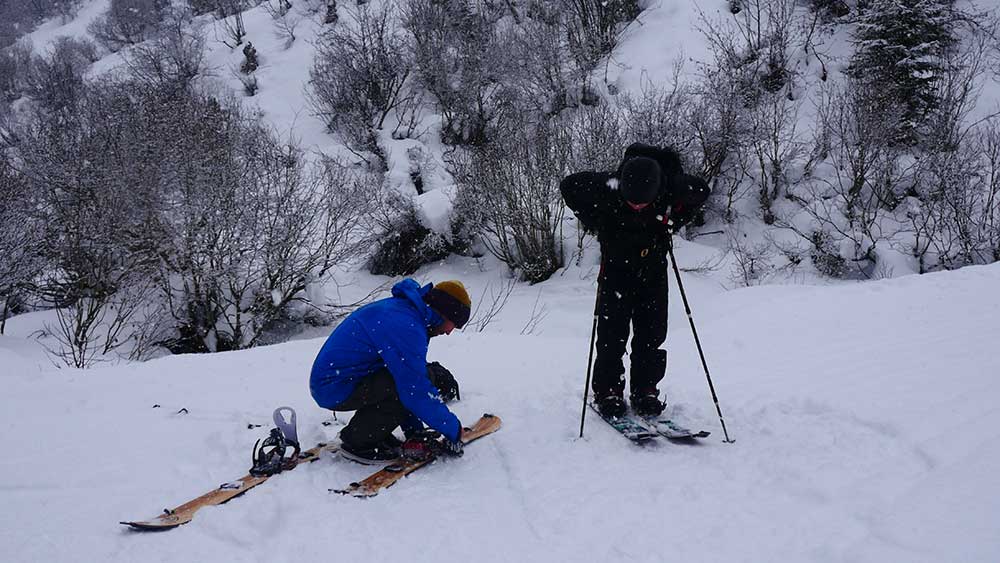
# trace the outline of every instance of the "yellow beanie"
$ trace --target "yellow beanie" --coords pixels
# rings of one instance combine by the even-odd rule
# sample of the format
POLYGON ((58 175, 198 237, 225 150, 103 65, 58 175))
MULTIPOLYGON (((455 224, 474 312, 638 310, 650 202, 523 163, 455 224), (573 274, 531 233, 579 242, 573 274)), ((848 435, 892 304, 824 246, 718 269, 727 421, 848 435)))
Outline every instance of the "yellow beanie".
POLYGON ((447 293, 468 307, 471 307, 471 300, 462 282, 455 280, 447 280, 434 285, 434 288, 447 293))
POLYGON ((433 285, 432 289, 424 296, 424 300, 441 315, 450 320, 460 329, 468 322, 471 311, 471 300, 463 284, 456 280, 448 280, 433 285))

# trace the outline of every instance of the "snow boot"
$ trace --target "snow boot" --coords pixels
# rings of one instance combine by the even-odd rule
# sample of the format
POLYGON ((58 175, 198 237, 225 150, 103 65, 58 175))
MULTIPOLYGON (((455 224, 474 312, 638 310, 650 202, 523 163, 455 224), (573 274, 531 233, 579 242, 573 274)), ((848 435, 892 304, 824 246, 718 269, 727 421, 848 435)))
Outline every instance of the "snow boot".
POLYGON ((607 418, 615 418, 620 417, 625 414, 627 408, 624 401, 621 396, 613 395, 609 395, 596 400, 596 406, 601 415, 607 418))
POLYGON ((394 436, 391 435, 381 442, 373 446, 359 447, 346 442, 341 442, 340 452, 341 456, 352 461, 368 465, 385 464, 394 462, 400 459, 401 455, 401 442, 394 436))
POLYGON ((644 395, 632 396, 630 400, 632 408, 636 415, 643 417, 654 417, 660 415, 663 411, 666 405, 665 403, 660 401, 657 394, 642 394, 644 395))

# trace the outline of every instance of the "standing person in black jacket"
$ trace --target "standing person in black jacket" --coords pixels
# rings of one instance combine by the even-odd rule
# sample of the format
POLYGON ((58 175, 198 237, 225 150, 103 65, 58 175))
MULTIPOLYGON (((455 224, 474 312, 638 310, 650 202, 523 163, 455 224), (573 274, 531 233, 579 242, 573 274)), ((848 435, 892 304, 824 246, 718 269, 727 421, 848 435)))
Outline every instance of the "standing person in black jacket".
POLYGON ((658 383, 664 378, 666 367, 666 351, 660 349, 667 333, 667 306, 668 254, 672 232, 691 221, 709 196, 709 187, 699 178, 684 174, 678 154, 671 149, 635 143, 627 148, 622 162, 616 171, 604 172, 585 171, 566 176, 560 187, 563 197, 587 231, 595 232, 600 242, 602 261, 599 279, 597 344, 597 357, 594 367, 593 389, 597 408, 606 416, 622 416, 626 410, 623 394, 625 387, 623 357, 632 324, 630 403, 635 413, 644 416, 659 415, 666 405, 659 400, 658 383))

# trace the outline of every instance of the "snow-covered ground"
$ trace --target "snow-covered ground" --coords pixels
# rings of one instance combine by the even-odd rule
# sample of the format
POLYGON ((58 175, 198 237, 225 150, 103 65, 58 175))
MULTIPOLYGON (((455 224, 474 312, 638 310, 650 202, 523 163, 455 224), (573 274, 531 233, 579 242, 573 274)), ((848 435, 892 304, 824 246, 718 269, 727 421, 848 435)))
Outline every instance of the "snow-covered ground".
MULTIPOLYGON (((281 476, 223 507, 205 508, 191 524, 163 534, 131 533, 119 520, 148 518, 247 472, 253 441, 266 435, 272 409, 287 404, 297 409, 303 446, 335 439, 340 427, 308 397, 308 370, 328 328, 286 344, 233 353, 174 357, 81 371, 55 368, 34 336, 53 316, 47 311, 12 318, 0 340, 0 428, 8 441, 0 465, 0 554, 3 561, 283 561, 303 557, 350 561, 683 561, 1000 562, 1000 357, 994 352, 1000 336, 1000 264, 861 284, 820 284, 806 271, 791 284, 731 290, 729 262, 712 272, 686 275, 685 282, 733 443, 725 443, 675 286, 672 290, 668 377, 661 387, 676 417, 714 434, 697 445, 662 442, 636 448, 588 413, 587 436, 577 437, 595 286, 596 245, 591 243, 584 261, 535 286, 517 284, 508 304, 482 332, 469 330, 433 340, 430 354, 454 372, 463 388, 455 410, 467 424, 486 411, 503 417, 504 429, 469 448, 461 460, 437 463, 368 501, 327 493, 367 474, 368 468, 329 458, 281 476)), ((299 139, 308 150, 337 152, 341 147, 309 110, 304 92, 319 24, 303 16, 295 43, 286 48, 265 11, 257 7, 246 14, 247 29, 261 56, 260 92, 248 99, 283 134, 299 139)), ((694 25, 700 8, 713 18, 724 2, 655 2, 626 33, 607 70, 609 83, 633 93, 647 80, 664 83, 678 57, 686 58, 685 75, 691 77, 708 52, 694 25)), ((493 261, 454 257, 419 271, 421 281, 461 278, 478 301, 502 290, 505 271, 493 261)), ((216 81, 239 91, 233 71, 243 56, 223 45, 211 17, 203 17, 208 62, 216 81)), ((89 0, 72 22, 43 24, 30 38, 41 49, 59 35, 81 35, 108 0, 89 0)), ((446 225, 450 179, 431 169, 420 209, 430 227, 446 225)), ((726 242, 706 235, 677 249, 683 267, 708 262, 726 242)), ((417 141, 387 142, 392 176, 405 183, 406 150, 417 141)), ((344 291, 362 294, 388 279, 350 271, 344 291)), ((983 108, 995 107, 1000 88, 985 89, 983 108)), ((440 150, 430 133, 421 145, 438 161, 440 150)), ((113 54, 94 66, 97 74, 121 61, 113 54)), ((832 53, 845 45, 829 39, 832 53)))
MULTIPOLYGON (((658 442, 642 448, 632 445, 589 414, 586 438, 576 439, 595 282, 573 267, 559 278, 515 294, 499 319, 482 333, 459 333, 433 340, 430 354, 457 374, 464 399, 453 408, 468 423, 486 411, 503 417, 503 430, 468 448, 464 459, 435 464, 368 501, 326 493, 366 475, 367 468, 331 457, 283 475, 227 505, 203 509, 192 523, 161 535, 129 532, 117 521, 148 517, 246 473, 253 441, 265 435, 271 409, 288 404, 299 413, 300 436, 305 443, 335 439, 339 426, 311 402, 307 386, 309 367, 323 339, 304 340, 237 353, 170 357, 139 364, 80 371, 54 369, 26 335, 32 319, 16 317, 0 342, 3 395, 0 423, 9 444, 0 463, 0 551, 8 561, 270 561, 306 557, 338 560, 499 561, 998 561, 1000 554, 1000 410, 997 400, 1000 265, 853 285, 763 287, 726 291, 710 277, 687 274, 686 285, 734 444, 725 444, 679 299, 672 295, 668 377, 663 385, 673 413, 714 433, 698 445, 658 442), (531 336, 519 334, 540 288, 547 315, 531 336)), ((452 260, 433 275, 465 276, 477 296, 483 282, 474 264, 452 260)), ((698 250, 687 244, 678 251, 682 263, 698 250)))

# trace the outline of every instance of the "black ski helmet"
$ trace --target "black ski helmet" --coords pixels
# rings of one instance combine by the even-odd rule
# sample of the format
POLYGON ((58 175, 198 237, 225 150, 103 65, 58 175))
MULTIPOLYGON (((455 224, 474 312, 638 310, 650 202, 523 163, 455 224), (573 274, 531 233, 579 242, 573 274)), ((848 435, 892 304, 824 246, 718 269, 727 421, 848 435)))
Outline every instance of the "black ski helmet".
POLYGON ((619 180, 619 187, 623 196, 626 201, 637 204, 645 204, 653 202, 659 194, 661 182, 661 172, 659 164, 651 158, 637 156, 626 161, 621 168, 619 180))

